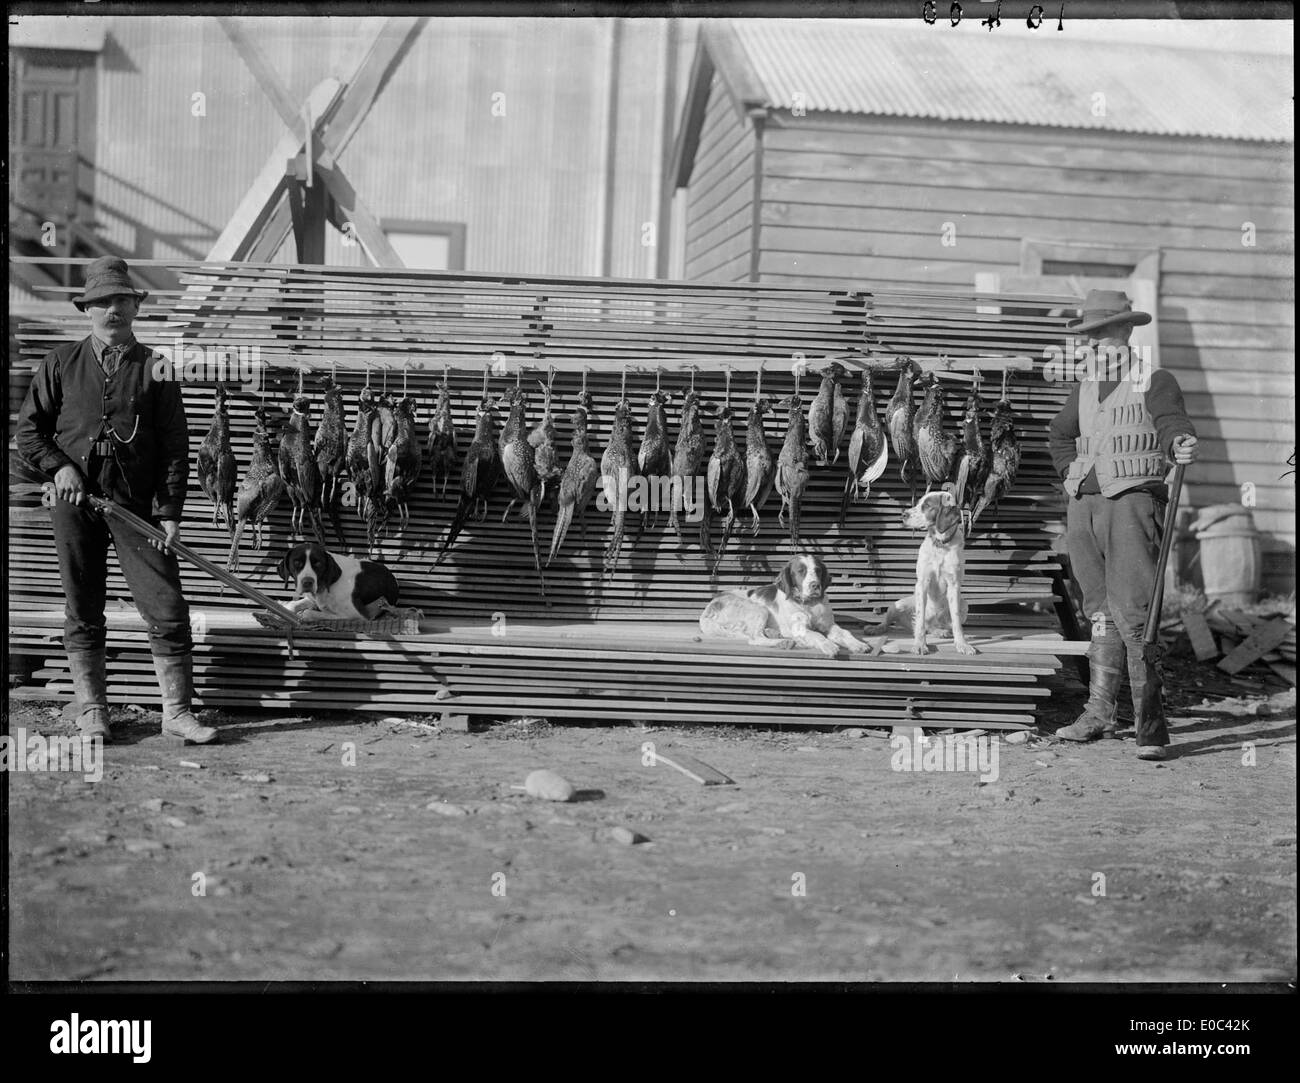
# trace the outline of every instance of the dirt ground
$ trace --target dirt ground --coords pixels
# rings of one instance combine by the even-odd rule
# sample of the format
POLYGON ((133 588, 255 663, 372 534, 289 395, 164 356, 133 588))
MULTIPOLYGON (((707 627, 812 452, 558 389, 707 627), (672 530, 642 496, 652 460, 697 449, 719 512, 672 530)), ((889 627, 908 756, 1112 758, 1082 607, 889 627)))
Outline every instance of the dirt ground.
MULTIPOLYGON (((1138 762, 1131 738, 1077 747, 1041 737, 998 745, 998 777, 982 784, 974 771, 894 771, 899 749, 876 731, 504 724, 473 734, 441 731, 424 719, 205 712, 223 728, 224 744, 197 748, 160 736, 157 714, 129 712, 125 742, 111 746, 98 784, 71 773, 9 773, 10 979, 392 980, 1281 981, 1296 978, 1295 694, 1276 684, 1234 683, 1211 667, 1172 658, 1169 685, 1176 756, 1163 764, 1138 762), (735 786, 703 786, 668 767, 643 763, 644 742, 691 753, 734 778, 735 786), (511 788, 537 767, 558 770, 581 790, 573 803, 548 803, 511 788), (651 840, 628 846, 610 833, 623 825, 651 840)), ((9 732, 73 733, 55 705, 11 701, 9 732)), ((1042 717, 1043 732, 1074 718, 1084 691, 1067 668, 1042 717)))

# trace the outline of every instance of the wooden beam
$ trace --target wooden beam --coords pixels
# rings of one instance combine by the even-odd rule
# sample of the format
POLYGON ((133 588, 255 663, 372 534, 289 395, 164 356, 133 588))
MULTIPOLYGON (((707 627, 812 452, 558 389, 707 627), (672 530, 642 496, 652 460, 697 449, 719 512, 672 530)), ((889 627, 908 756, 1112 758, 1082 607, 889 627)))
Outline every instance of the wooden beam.
POLYGON ((218 16, 217 21, 283 120, 291 130, 301 125, 300 107, 276 74, 268 58, 261 48, 233 18, 218 16))
POLYGON ((316 164, 317 177, 334 200, 340 214, 353 225, 356 241, 360 243, 367 256, 376 267, 403 267, 404 263, 391 244, 376 218, 359 197, 346 177, 336 166, 325 164, 325 155, 316 164))
MULTIPOLYGON (((244 259, 254 246, 259 236, 276 218, 277 207, 281 203, 286 184, 285 162, 303 152, 305 142, 301 134, 292 130, 281 137, 207 256, 208 261, 224 261, 244 259)), ((332 77, 324 80, 314 89, 308 99, 314 116, 323 116, 342 92, 342 85, 332 77)), ((290 224, 286 207, 281 241, 290 224)), ((301 119, 295 110, 294 115, 301 127, 301 119)))
POLYGON ((388 20, 378 33, 368 52, 348 82, 346 95, 329 121, 324 140, 327 148, 337 159, 353 137, 395 68, 427 21, 427 17, 395 17, 388 20))

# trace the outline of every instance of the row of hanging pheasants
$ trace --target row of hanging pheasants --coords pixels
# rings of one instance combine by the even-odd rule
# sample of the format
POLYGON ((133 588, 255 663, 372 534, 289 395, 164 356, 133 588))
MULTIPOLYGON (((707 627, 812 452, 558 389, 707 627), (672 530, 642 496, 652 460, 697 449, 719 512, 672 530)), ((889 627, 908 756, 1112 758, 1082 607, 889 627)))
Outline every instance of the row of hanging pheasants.
MULTIPOLYGON (((214 419, 198 453, 198 480, 214 505, 213 525, 223 516, 231 537, 229 568, 238 571, 240 539, 251 522, 259 549, 265 520, 287 493, 292 503, 291 529, 304 537, 306 525, 324 545, 323 511, 345 549, 338 504, 351 503, 365 522, 372 549, 395 518, 400 531, 409 524, 408 500, 427 463, 443 493, 459 460, 462 480, 457 505, 434 564, 440 564, 470 518, 485 519, 490 497, 503 477, 512 495, 502 521, 518 506, 529 523, 534 563, 545 594, 543 568, 556 558, 576 517, 585 541, 585 513, 602 487, 613 518, 613 536, 603 555, 606 572, 616 568, 625 531, 627 481, 645 477, 673 496, 667 523, 680 540, 693 479, 705 477, 707 495, 698 534, 701 551, 716 569, 744 509, 751 514, 750 533, 758 534, 761 510, 774 488, 782 500, 777 522, 787 527, 792 548, 800 544, 800 513, 812 468, 837 464, 849 422, 845 366, 833 361, 821 374, 820 386, 805 415, 797 370, 793 394, 776 402, 762 394, 761 370, 748 411, 743 451, 734 438, 729 371, 724 405, 706 404, 692 385, 684 394, 676 441, 670 445, 665 407, 671 397, 657 385, 650 395, 643 438, 635 452, 625 375, 600 461, 591 448, 593 404, 584 379, 572 417, 572 449, 566 465, 560 462, 552 409, 554 368, 543 385, 543 417, 531 429, 527 422, 528 395, 520 379, 498 399, 489 394, 486 369, 472 438, 462 455, 446 373, 440 385, 426 439, 419 441, 414 400, 361 389, 353 432, 346 431, 342 389, 326 376, 321 423, 313 431, 308 397, 297 394, 275 450, 269 409, 258 406, 249 467, 237 488, 225 389, 218 386, 214 419), (549 551, 543 563, 537 523, 549 489, 555 493, 556 512, 549 551), (768 444, 763 418, 775 408, 788 412, 784 439, 777 455, 768 444), (703 414, 713 414, 714 436, 711 455, 704 433, 703 414), (711 539, 714 517, 722 516, 722 540, 715 549, 711 539), (508 413, 498 435, 500 410, 508 413)), ((904 358, 898 368, 897 387, 881 418, 877 411, 872 380, 881 367, 863 367, 839 518, 841 529, 852 501, 865 501, 893 455, 912 504, 922 478, 928 490, 948 485, 973 524, 1011 489, 1019 469, 1020 449, 1004 381, 1002 398, 990 412, 981 408, 978 379, 966 399, 960 435, 944 428, 944 388, 938 377, 904 358), (981 417, 991 418, 988 440, 982 435, 981 417), (915 388, 924 390, 918 407, 915 388)), ((650 510, 641 511, 637 536, 649 526, 650 510)))

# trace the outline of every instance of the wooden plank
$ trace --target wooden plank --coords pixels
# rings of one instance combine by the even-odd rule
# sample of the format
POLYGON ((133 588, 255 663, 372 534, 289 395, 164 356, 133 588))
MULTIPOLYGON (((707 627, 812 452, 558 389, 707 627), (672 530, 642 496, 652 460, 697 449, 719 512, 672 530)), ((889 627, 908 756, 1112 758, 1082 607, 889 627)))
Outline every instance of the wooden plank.
POLYGON ((1279 663, 1270 663, 1269 667, 1271 671, 1293 686, 1296 686, 1296 666, 1293 664, 1287 665, 1279 663))
POLYGON ((1278 618, 1272 621, 1260 625, 1237 647, 1218 663, 1218 668, 1229 674, 1236 674, 1266 653, 1279 645, 1295 627, 1284 618, 1278 618))
POLYGON ((734 779, 729 778, 715 767, 711 767, 703 761, 671 747, 666 753, 655 744, 654 758, 656 763, 663 763, 703 786, 732 786, 736 784, 734 779))
POLYGON ((1203 615, 1199 611, 1183 610, 1181 614, 1183 625, 1187 633, 1198 661, 1207 661, 1219 657, 1218 646, 1203 615))

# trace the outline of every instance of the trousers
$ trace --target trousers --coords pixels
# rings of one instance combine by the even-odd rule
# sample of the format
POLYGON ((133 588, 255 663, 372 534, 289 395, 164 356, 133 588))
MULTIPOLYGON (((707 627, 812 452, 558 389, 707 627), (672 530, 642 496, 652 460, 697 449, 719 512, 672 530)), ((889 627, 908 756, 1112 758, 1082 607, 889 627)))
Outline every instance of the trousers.
MULTIPOLYGON (((157 551, 148 540, 117 521, 107 519, 86 507, 59 500, 51 510, 55 543, 65 597, 64 646, 70 652, 102 649, 106 638, 105 614, 108 547, 111 541, 136 608, 147 625, 152 653, 159 656, 177 656, 192 652, 192 638, 188 603, 183 595, 177 555, 157 551)), ((131 509, 149 520, 149 510, 131 509)))
POLYGON ((1069 499, 1067 515, 1067 543, 1072 570, 1083 596, 1086 617, 1096 625, 1100 618, 1117 628, 1126 642, 1141 645, 1155 579, 1156 564, 1161 540, 1164 506, 1147 491, 1135 490, 1110 498, 1095 493, 1069 499))

